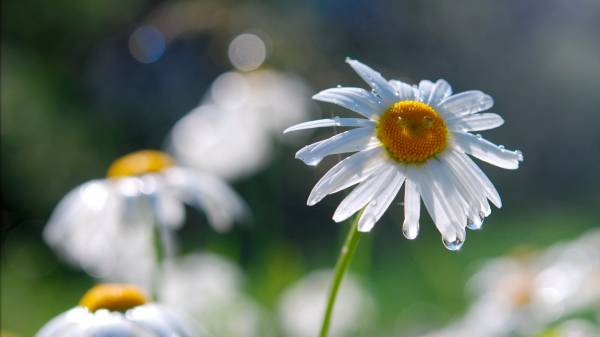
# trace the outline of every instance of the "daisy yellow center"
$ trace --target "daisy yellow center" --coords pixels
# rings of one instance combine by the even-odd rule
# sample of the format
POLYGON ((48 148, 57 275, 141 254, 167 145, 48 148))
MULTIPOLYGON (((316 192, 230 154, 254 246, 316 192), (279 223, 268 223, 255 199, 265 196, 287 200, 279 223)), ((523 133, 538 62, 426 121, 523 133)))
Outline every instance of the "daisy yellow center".
POLYGON ((146 298, 141 290, 137 287, 133 285, 115 284, 100 284, 87 291, 80 301, 80 305, 92 312, 102 309, 106 309, 112 311, 124 311, 146 303, 146 298))
POLYGON ((175 163, 174 159, 164 152, 153 150, 143 150, 128 154, 119 158, 112 163, 107 174, 108 177, 115 177, 136 176, 151 173, 156 173, 173 166, 175 163))
POLYGON ((377 136, 384 146, 389 155, 394 159, 403 163, 421 163, 438 154, 444 150, 448 144, 448 130, 446 124, 437 111, 427 104, 415 101, 401 101, 393 104, 383 113, 378 122, 377 129, 377 136))

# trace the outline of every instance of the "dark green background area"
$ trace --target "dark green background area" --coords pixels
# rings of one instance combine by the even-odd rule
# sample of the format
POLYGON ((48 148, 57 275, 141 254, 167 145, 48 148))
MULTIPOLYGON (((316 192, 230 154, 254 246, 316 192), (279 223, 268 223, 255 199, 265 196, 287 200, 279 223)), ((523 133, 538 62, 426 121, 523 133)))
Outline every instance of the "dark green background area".
MULTIPOLYGON (((179 2, 143 1, 66 1, 6 0, 2 2, 1 79, 1 155, 2 205, 1 328, 29 337, 51 317, 71 307, 93 282, 87 275, 65 266, 41 240, 41 231, 54 206, 66 192, 84 181, 104 176, 111 161, 124 153, 145 148, 161 148, 172 124, 194 107, 216 76, 230 69, 226 45, 239 33, 250 31, 268 35, 270 51, 266 66, 302 76, 316 91, 337 85, 365 86, 343 61, 347 55, 375 67, 386 76, 415 83, 422 79, 446 78, 457 91, 480 89, 495 97, 494 110, 507 120, 501 128, 483 133, 491 141, 524 151, 525 161, 517 172, 480 164, 503 196, 504 209, 494 211, 481 232, 469 232, 464 249, 457 253, 446 252, 432 223, 424 214, 419 239, 410 242, 401 235, 402 209, 396 203, 360 246, 352 268, 377 299, 377 331, 413 331, 436 326, 460 315, 467 303, 463 283, 485 259, 519 249, 539 247, 576 236, 599 224, 600 93, 600 3, 591 0, 559 1, 373 1, 190 1, 197 12, 197 24, 209 27, 171 41, 162 57, 153 64, 140 64, 129 54, 128 39, 133 31, 150 20, 157 11, 179 2), (210 22, 212 12, 226 13, 224 21, 210 22)), ((311 187, 335 161, 334 157, 313 169, 292 158, 297 147, 278 144, 270 167, 233 184, 254 211, 254 224, 223 235, 212 232, 203 215, 189 209, 187 226, 179 233, 186 251, 207 250, 224 254, 239 262, 248 275, 247 290, 266 308, 274 308, 281 289, 311 270, 333 266, 345 225, 329 220, 342 195, 331 196, 312 208, 304 205, 311 187)), ((320 104, 320 114, 349 114, 331 105, 320 104)), ((325 131, 315 134, 315 139, 331 135, 325 131)))

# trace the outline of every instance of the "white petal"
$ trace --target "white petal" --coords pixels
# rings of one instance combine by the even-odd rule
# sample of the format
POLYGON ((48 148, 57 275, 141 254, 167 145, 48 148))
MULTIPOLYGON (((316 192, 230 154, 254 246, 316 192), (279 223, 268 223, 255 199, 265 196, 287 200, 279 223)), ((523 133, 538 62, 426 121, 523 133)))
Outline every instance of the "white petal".
POLYGON ((501 126, 504 122, 503 118, 499 115, 494 113, 479 113, 475 114, 469 115, 463 117, 451 118, 447 120, 448 127, 452 130, 464 132, 465 131, 480 131, 492 129, 501 126))
POLYGON ((450 187, 445 184, 445 178, 439 175, 441 171, 436 167, 430 164, 436 159, 434 159, 418 169, 414 169, 410 177, 417 177, 420 186, 421 196, 428 211, 441 234, 445 242, 463 242, 465 237, 466 214, 463 221, 462 215, 457 213, 461 207, 457 205, 456 193, 450 187))
POLYGON ((436 192, 433 187, 433 182, 422 172, 427 169, 424 166, 417 169, 408 169, 407 174, 408 179, 414 180, 417 184, 424 204, 435 225, 443 236, 449 236, 453 234, 455 230, 448 216, 444 210, 438 198, 433 197, 436 192))
POLYGON ((461 230, 466 226, 467 221, 466 217, 468 212, 466 212, 468 204, 467 202, 457 188, 454 178, 449 168, 445 166, 443 162, 438 157, 428 162, 430 178, 436 187, 438 192, 435 196, 441 199, 442 204, 446 206, 446 210, 450 217, 454 226, 461 230))
POLYGON ((438 105, 439 111, 447 117, 451 117, 453 116, 458 117, 475 113, 486 110, 492 107, 494 103, 492 97, 480 91, 466 91, 451 96, 445 99, 438 105))
POLYGON ((358 185, 340 204, 337 208, 333 216, 333 220, 337 222, 344 221, 366 205, 389 179, 396 168, 392 166, 385 165, 376 170, 369 178, 358 185))
POLYGON ((377 145, 378 141, 372 137, 374 132, 373 127, 366 127, 364 128, 354 129, 336 135, 322 141, 305 146, 296 153, 296 158, 300 159, 306 164, 312 166, 316 165, 325 157, 332 154, 344 153, 364 150, 371 146, 377 145))
POLYGON ((434 87, 434 83, 428 80, 421 80, 419 83, 418 87, 420 99, 418 99, 425 103, 428 103, 429 98, 434 87))
POLYGON ((357 183, 361 182, 368 178, 376 169, 383 165, 385 161, 381 156, 383 152, 383 148, 377 147, 372 149, 359 152, 348 157, 337 164, 326 173, 317 183, 313 188, 308 198, 307 204, 311 206, 323 199, 326 195, 338 192, 357 183))
POLYGON ((215 230, 222 232, 228 230, 232 227, 234 221, 240 221, 247 217, 249 212, 246 205, 236 192, 218 177, 179 167, 175 167, 165 171, 164 175, 170 187, 179 194, 179 198, 186 203, 202 210, 206 213, 208 220, 215 230))
POLYGON ((316 100, 335 104, 356 112, 368 118, 372 116, 380 114, 384 108, 380 99, 365 89, 359 88, 341 87, 343 88, 332 88, 324 90, 311 97, 316 100))
POLYGON ((457 180, 457 184, 465 195, 465 199, 470 200, 477 204, 477 208, 473 208, 473 205, 469 205, 471 211, 470 216, 473 220, 475 215, 479 216, 482 212, 484 216, 488 216, 491 212, 489 204, 487 201, 488 198, 486 194, 485 189, 481 187, 477 180, 477 178, 469 169, 465 168, 457 153, 453 151, 447 151, 442 159, 449 168, 457 180))
POLYGON ((498 146, 480 137, 468 133, 454 132, 453 134, 456 147, 461 150, 476 157, 481 160, 502 168, 509 169, 517 169, 520 161, 523 161, 523 157, 520 151, 510 151, 503 148, 503 146, 498 146))
POLYGON ((294 125, 286 129, 283 133, 307 129, 317 128, 338 126, 343 127, 360 127, 371 126, 375 124, 368 119, 354 118, 344 118, 336 117, 332 119, 323 119, 310 121, 294 125))
POLYGON ((396 196, 402 185, 405 179, 405 175, 397 169, 391 171, 392 176, 388 183, 384 184, 376 194, 374 199, 369 203, 359 220, 358 226, 358 230, 362 232, 369 232, 374 226, 388 208, 396 196))
POLYGON ((416 89, 411 85, 398 80, 390 80, 389 82, 396 92, 399 101, 400 100, 415 100, 418 95, 416 89))
POLYGON ((176 229, 181 227, 185 220, 185 209, 183 203, 176 197, 172 191, 166 190, 162 190, 155 194, 154 205, 153 211, 155 212, 156 219, 160 225, 162 225, 170 229, 176 229))
POLYGON ((418 234, 419 230, 420 206, 420 194, 418 190, 418 185, 412 180, 407 178, 405 184, 404 207, 404 214, 405 216, 403 224, 403 232, 406 237, 411 240, 416 238, 418 234))
POLYGON ((451 159, 451 151, 447 151, 444 155, 440 156, 440 163, 449 174, 448 178, 451 182, 452 187, 460 195, 460 199, 463 204, 462 214, 467 216, 469 220, 460 219, 462 221, 466 221, 467 226, 470 220, 475 221, 490 213, 490 207, 486 197, 478 187, 471 184, 473 179, 469 174, 461 170, 460 166, 454 163, 451 159))
POLYGON ((381 76, 381 74, 364 64, 358 61, 347 58, 346 61, 356 72, 364 81, 368 83, 385 102, 387 106, 388 105, 398 100, 393 87, 381 76))
POLYGON ((434 85, 427 99, 426 103, 433 106, 437 106, 440 102, 448 97, 452 94, 452 90, 450 84, 446 81, 440 78, 434 85))
POLYGON ((466 172, 475 179, 479 186, 485 193, 487 197, 496 207, 501 208, 502 206, 501 199, 496 189, 492 183, 482 170, 473 162, 473 160, 463 153, 459 152, 454 152, 455 156, 453 157, 457 160, 457 164, 461 165, 461 171, 466 172))

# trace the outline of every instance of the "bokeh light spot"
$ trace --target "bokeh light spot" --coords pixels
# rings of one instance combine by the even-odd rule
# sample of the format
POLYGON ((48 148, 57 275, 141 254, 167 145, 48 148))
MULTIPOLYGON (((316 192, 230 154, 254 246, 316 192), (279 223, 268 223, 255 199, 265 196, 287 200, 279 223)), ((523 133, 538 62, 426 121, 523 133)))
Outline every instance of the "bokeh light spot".
POLYGON ((249 71, 257 69, 264 61, 266 57, 266 48, 265 44, 261 38, 254 34, 245 33, 239 35, 232 40, 229 46, 228 53, 229 58, 233 66, 240 71, 249 71))
POLYGON ((138 61, 142 63, 153 63, 160 59, 164 53, 166 48, 166 42, 163 34, 159 30, 152 26, 142 26, 133 32, 129 40, 129 49, 132 56, 138 61))

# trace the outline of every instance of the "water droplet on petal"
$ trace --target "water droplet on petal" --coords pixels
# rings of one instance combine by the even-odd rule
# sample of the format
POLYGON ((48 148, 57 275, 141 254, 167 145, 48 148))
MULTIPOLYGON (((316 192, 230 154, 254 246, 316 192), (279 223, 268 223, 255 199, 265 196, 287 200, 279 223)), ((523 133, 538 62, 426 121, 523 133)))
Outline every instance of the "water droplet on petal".
POLYGON ((477 230, 481 229, 483 222, 484 217, 480 214, 481 215, 477 215, 472 218, 468 218, 467 221, 467 228, 468 228, 472 230, 477 230))
POLYGON ((452 240, 448 240, 445 238, 442 239, 444 245, 448 250, 455 251, 459 250, 462 246, 464 242, 464 241, 457 237, 456 237, 452 240))
POLYGON ((372 200, 370 203, 370 205, 374 206, 377 205, 377 201, 376 200, 372 200))
POLYGON ((477 134, 475 135, 478 139, 482 139, 482 135, 481 134, 477 134))
POLYGON ((505 146, 503 145, 499 145, 498 148, 502 150, 506 149, 505 148, 505 146))
POLYGON ((340 117, 339 116, 335 116, 334 119, 335 123, 338 124, 340 123, 340 117))
POLYGON ((414 240, 418 235, 419 229, 419 223, 415 226, 411 226, 405 221, 403 224, 402 230, 403 234, 406 238, 410 240, 414 240))
POLYGON ((342 88, 342 85, 339 84, 335 86, 338 88, 342 88))
POLYGON ((522 161, 523 159, 523 155, 521 151, 520 150, 516 150, 515 152, 514 150, 515 155, 519 156, 518 157, 518 160, 522 161))

